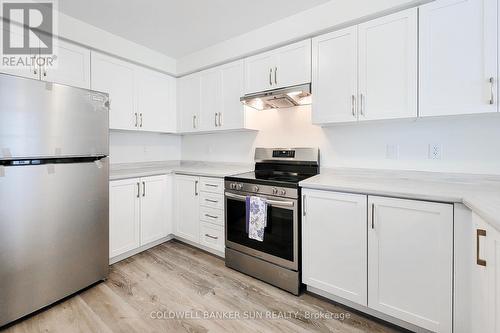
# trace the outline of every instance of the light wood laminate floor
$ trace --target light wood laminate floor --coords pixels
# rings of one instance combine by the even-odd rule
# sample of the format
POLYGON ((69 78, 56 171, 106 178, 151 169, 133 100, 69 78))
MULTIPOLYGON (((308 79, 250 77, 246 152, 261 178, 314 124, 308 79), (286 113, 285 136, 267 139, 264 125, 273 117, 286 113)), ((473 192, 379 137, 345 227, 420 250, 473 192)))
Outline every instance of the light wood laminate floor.
POLYGON ((358 332, 398 332, 393 328, 370 320, 348 310, 308 294, 297 297, 257 280, 225 267, 223 260, 176 241, 170 241, 111 266, 109 279, 16 324, 6 328, 6 332, 153 332, 358 332), (348 317, 343 320, 333 318, 344 315, 348 317), (152 318, 166 316, 167 320, 152 318))

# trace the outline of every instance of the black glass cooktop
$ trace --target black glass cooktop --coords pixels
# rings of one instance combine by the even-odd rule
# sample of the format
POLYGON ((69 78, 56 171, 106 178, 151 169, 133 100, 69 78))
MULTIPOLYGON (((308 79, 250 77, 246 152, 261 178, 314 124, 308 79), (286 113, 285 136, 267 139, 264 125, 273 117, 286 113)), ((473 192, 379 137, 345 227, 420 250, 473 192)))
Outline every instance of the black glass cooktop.
POLYGON ((276 185, 285 186, 287 185, 295 187, 297 186, 299 182, 303 180, 313 176, 313 174, 304 174, 284 172, 264 171, 255 171, 231 176, 226 178, 226 180, 262 184, 276 185))

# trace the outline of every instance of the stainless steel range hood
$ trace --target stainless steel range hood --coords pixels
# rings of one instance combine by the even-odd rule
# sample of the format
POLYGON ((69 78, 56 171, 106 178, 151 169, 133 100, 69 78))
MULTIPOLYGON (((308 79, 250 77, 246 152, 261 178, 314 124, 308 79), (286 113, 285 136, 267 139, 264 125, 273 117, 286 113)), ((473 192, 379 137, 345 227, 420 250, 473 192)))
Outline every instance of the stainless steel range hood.
POLYGON ((288 108, 303 105, 307 105, 311 104, 311 84, 304 84, 302 85, 292 86, 279 89, 250 94, 248 94, 240 98, 243 103, 248 106, 258 110, 262 110, 282 108, 288 108))

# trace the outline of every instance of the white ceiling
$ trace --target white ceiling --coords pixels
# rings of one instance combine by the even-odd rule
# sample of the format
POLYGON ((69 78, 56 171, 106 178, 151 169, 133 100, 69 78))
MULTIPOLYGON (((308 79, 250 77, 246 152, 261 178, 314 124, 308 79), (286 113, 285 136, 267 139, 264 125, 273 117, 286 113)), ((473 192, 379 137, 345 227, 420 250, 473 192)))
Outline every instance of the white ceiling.
POLYGON ((330 0, 84 0, 62 0, 57 3, 60 11, 70 16, 174 58, 178 58, 231 38, 323 3, 330 0))

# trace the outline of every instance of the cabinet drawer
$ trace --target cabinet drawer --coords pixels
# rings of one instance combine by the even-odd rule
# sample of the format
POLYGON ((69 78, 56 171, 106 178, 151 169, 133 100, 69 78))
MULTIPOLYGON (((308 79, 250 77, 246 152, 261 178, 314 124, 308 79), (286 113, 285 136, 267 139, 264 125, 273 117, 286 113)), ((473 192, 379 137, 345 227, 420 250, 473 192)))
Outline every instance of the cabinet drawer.
POLYGON ((202 206, 214 208, 219 209, 223 209, 224 207, 224 197, 222 194, 218 194, 206 192, 200 192, 200 205, 202 206))
POLYGON ((215 250, 223 252, 224 250, 224 228, 221 226, 215 225, 211 223, 205 222, 200 222, 200 235, 201 245, 208 247, 215 250))
POLYGON ((223 195, 224 191, 224 183, 223 179, 211 178, 200 178, 200 191, 204 192, 215 193, 223 195))
POLYGON ((200 207, 200 220, 203 221, 213 223, 222 226, 224 225, 224 212, 223 210, 206 207, 200 207))

